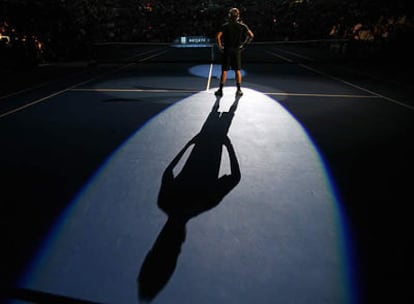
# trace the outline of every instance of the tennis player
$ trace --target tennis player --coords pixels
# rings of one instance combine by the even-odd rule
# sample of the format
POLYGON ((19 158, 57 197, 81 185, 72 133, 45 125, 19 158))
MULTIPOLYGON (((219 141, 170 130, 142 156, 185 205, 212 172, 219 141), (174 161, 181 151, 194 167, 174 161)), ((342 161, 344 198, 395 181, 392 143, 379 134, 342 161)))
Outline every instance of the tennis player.
POLYGON ((220 87, 215 93, 216 96, 223 96, 223 87, 226 81, 228 70, 234 70, 235 72, 237 89, 236 96, 242 96, 243 94, 241 87, 242 78, 241 71, 241 52, 245 46, 253 40, 254 36, 253 32, 249 28, 249 27, 240 20, 240 11, 236 8, 231 8, 228 13, 229 21, 223 24, 216 36, 216 40, 219 48, 222 53, 222 66, 220 82, 220 87))

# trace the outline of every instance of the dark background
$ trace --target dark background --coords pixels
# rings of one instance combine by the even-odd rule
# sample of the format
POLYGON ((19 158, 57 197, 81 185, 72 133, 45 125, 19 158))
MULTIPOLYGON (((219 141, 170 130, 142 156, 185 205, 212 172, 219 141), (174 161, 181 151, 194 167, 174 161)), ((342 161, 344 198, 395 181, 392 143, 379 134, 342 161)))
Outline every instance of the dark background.
MULTIPOLYGON (((13 38, 8 48, 21 49, 21 44, 25 46, 26 57, 35 57, 26 60, 33 65, 43 61, 57 61, 89 58, 91 51, 91 45, 97 42, 113 41, 146 42, 170 42, 179 36, 192 35, 214 37, 218 27, 225 19, 228 9, 233 6, 240 7, 241 17, 255 32, 255 41, 276 41, 337 38, 354 39, 355 35, 352 30, 356 24, 361 23, 361 30, 372 30, 374 38, 369 43, 375 46, 375 54, 385 54, 396 47, 408 55, 413 48, 408 49, 407 36, 413 37, 413 1, 399 0, 392 1, 378 0, 343 1, 337 0, 283 0, 199 1, 189 0, 177 1, 167 0, 163 1, 157 0, 102 0, 67 0, 55 1, 3 0, 0 5, 0 32, 13 38), (334 35, 330 34, 333 25, 339 25, 339 31, 334 35), (42 44, 37 49, 31 45, 38 42, 42 44)), ((2 51, 4 56, 5 48, 3 44, 2 51)))
MULTIPOLYGON (((290 41, 316 39, 347 39, 354 43, 353 52, 349 51, 341 59, 342 64, 355 69, 365 70, 376 77, 386 78, 388 84, 392 82, 396 93, 404 82, 404 87, 412 87, 410 82, 413 28, 412 1, 366 1, 306 0, 296 4, 291 1, 143 1, 121 0, 117 1, 51 0, 47 1, 3 0, 0 5, 0 19, 1 33, 10 37, 10 42, 3 41, 0 47, 1 62, 0 67, 3 75, 13 75, 2 80, 1 94, 10 91, 19 79, 20 90, 27 84, 79 71, 73 67, 63 70, 51 68, 38 74, 39 65, 52 62, 67 62, 90 59, 93 44, 106 41, 123 42, 170 42, 177 37, 185 35, 203 35, 213 38, 218 27, 224 20, 229 7, 236 6, 241 9, 242 17, 255 33, 255 42, 276 41, 290 41), (357 40, 352 29, 361 22, 361 30, 370 30, 376 33, 371 41, 357 40), (334 37, 329 34, 334 24, 340 24, 340 29, 334 37)), ((412 227, 410 209, 412 177, 401 175, 411 171, 412 148, 408 148, 407 140, 412 132, 411 111, 400 123, 405 126, 403 130, 398 129, 392 120, 386 122, 381 119, 392 112, 381 112, 375 107, 368 109, 363 113, 349 108, 353 121, 318 114, 317 109, 304 108, 302 103, 290 101, 283 105, 297 117, 316 139, 318 146, 322 148, 340 187, 340 194, 347 203, 347 213, 351 215, 355 237, 362 247, 378 249, 378 256, 371 250, 357 252, 359 265, 365 274, 361 281, 366 281, 366 292, 376 301, 383 296, 390 302, 395 294, 396 303, 402 303, 412 297, 408 294, 413 282, 412 236, 409 232, 412 227), (348 155, 339 152, 340 146, 332 144, 339 141, 348 146, 355 144, 359 153, 348 155), (356 123, 366 121, 377 116, 370 128, 362 128, 356 123), (336 132, 326 132, 333 124, 337 130, 344 130, 339 139, 336 132), (384 171, 389 173, 387 179, 380 179, 384 171), (387 286, 387 282, 393 282, 392 286, 387 286), (352 135, 345 131, 352 129, 352 135)), ((50 192, 52 201, 54 194, 69 200, 73 193, 69 190, 63 193, 50 192)), ((37 174, 14 177, 10 171, 11 178, 27 180, 38 180, 37 174)), ((85 178, 92 172, 82 165, 78 172, 85 178)), ((49 211, 52 217, 59 213, 59 206, 49 211)), ((356 74, 352 74, 349 80, 355 81, 356 74)), ((46 222, 40 230, 49 228, 46 222)))

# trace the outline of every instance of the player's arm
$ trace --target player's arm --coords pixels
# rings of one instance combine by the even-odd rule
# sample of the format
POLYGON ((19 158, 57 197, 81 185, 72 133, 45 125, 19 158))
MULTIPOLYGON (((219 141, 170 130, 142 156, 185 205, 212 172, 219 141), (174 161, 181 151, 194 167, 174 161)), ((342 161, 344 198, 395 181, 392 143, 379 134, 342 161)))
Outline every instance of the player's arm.
POLYGON ((247 31, 246 39, 244 43, 245 44, 247 45, 251 43, 254 37, 254 36, 253 32, 249 29, 247 31))
POLYGON ((241 49, 245 49, 248 44, 250 44, 254 37, 254 35, 252 31, 246 26, 245 39, 244 41, 240 47, 241 49))
POLYGON ((218 46, 220 50, 223 49, 223 45, 222 40, 223 32, 221 31, 219 31, 216 36, 216 41, 218 46))

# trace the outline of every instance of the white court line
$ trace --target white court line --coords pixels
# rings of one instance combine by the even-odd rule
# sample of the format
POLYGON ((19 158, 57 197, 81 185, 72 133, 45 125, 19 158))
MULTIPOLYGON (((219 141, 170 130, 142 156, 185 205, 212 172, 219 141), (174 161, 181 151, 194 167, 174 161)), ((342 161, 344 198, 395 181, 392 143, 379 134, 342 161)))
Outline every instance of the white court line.
POLYGON ((49 80, 51 81, 46 81, 40 84, 27 88, 17 91, 10 93, 6 95, 0 96, 0 100, 12 97, 13 96, 18 95, 23 93, 32 91, 38 89, 54 82, 56 80, 49 80))
POLYGON ((276 92, 270 92, 266 93, 263 93, 267 95, 278 96, 293 96, 314 97, 319 97, 338 98, 380 98, 382 97, 371 95, 363 95, 343 94, 327 94, 307 93, 296 93, 276 92))
POLYGON ((306 60, 313 61, 314 63, 315 59, 316 58, 312 58, 301 54, 299 54, 295 52, 285 50, 278 48, 277 48, 280 52, 289 54, 306 60))
POLYGON ((147 57, 141 59, 137 62, 143 62, 153 58, 161 55, 168 52, 168 50, 163 51, 159 52, 147 57))
MULTIPOLYGON (((414 106, 408 105, 402 102, 375 92, 364 88, 352 83, 340 78, 331 75, 316 69, 304 64, 297 64, 300 66, 311 71, 321 75, 328 78, 341 82, 347 85, 375 96, 398 105, 402 106, 411 110, 414 110, 414 106)), ((273 52, 269 51, 266 52, 290 63, 293 63, 293 60, 290 59, 273 52)), ((293 55, 298 56, 297 54, 292 53, 293 55)))
POLYGON ((74 88, 69 91, 86 92, 124 92, 129 93, 127 92, 138 93, 146 93, 144 92, 153 93, 197 93, 201 91, 196 90, 192 90, 170 89, 126 89, 104 88, 74 88))
POLYGON ((275 53, 271 51, 267 51, 265 52, 281 59, 290 63, 293 63, 293 60, 290 59, 279 54, 275 53))
MULTIPOLYGON (((0 96, 0 100, 8 98, 17 95, 30 91, 40 88, 54 82, 56 80, 49 80, 37 85, 27 88, 14 92, 10 93, 6 95, 0 96)), ((131 58, 134 58, 154 52, 154 50, 148 50, 146 51, 141 53, 137 55, 135 55, 131 58)), ((160 55, 164 52, 160 52, 159 54, 152 55, 147 57, 140 60, 138 61, 141 62, 152 58, 155 56, 160 55)), ((69 77, 74 76, 77 74, 82 74, 86 71, 82 71, 69 75, 69 77)), ((135 63, 130 63, 125 66, 122 67, 125 68, 130 66, 134 64, 135 63)))
MULTIPOLYGON (((195 90, 168 89, 127 89, 105 88, 74 88, 70 91, 79 92, 114 92, 137 93, 197 93, 201 91, 195 90)), ((267 95, 276 96, 292 96, 315 97, 340 98, 380 98, 379 96, 369 95, 359 95, 337 94, 327 94, 305 93, 300 93, 278 92, 264 92, 263 94, 267 95)), ((209 89, 205 90, 208 91, 209 89)))
POLYGON ((215 55, 214 50, 214 45, 212 45, 210 51, 211 58, 211 62, 209 70, 208 78, 207 82, 206 89, 205 91, 209 91, 211 84, 212 73, 214 65, 214 59, 215 55))
POLYGON ((364 88, 340 78, 333 76, 321 71, 308 66, 303 64, 299 64, 299 66, 300 66, 311 71, 340 82, 357 89, 363 91, 390 102, 406 108, 412 110, 414 110, 414 106, 409 105, 397 100, 383 95, 370 90, 364 88))
MULTIPOLYGON (((42 102, 51 98, 72 90, 73 90, 77 87, 81 86, 98 79, 109 75, 114 74, 130 67, 131 66, 135 65, 137 63, 129 63, 114 70, 107 73, 105 73, 81 82, 51 94, 41 98, 35 100, 24 105, 9 111, 2 114, 0 114, 0 119, 25 109, 42 102)), ((138 61, 142 62, 153 58, 167 52, 168 51, 162 51, 150 56, 144 58, 138 61)))
POLYGON ((211 62, 210 66, 208 78, 207 82, 206 91, 209 91, 210 88, 212 75, 213 67, 214 64, 212 63, 211 62))
MULTIPOLYGON (((36 85, 17 91, 9 93, 6 95, 0 96, 0 100, 6 99, 16 95, 23 94, 23 93, 32 91, 56 82, 57 80, 55 79, 53 80, 48 80, 36 85)), ((85 73, 87 71, 81 71, 79 72, 75 72, 68 75, 67 74, 68 79, 70 77, 80 76, 80 75, 85 73)))
POLYGON ((56 96, 66 92, 76 87, 87 83, 91 81, 97 79, 95 78, 91 79, 84 81, 76 84, 67 88, 54 93, 36 100, 24 105, 9 111, 2 114, 0 114, 0 118, 2 118, 32 106, 39 103, 56 96))

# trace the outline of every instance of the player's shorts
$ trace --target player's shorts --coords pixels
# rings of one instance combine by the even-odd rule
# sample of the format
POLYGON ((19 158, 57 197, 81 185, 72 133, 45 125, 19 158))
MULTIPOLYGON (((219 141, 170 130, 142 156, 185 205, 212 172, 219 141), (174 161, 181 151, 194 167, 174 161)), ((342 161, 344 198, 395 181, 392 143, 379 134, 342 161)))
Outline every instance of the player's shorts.
POLYGON ((241 70, 241 52, 240 48, 225 48, 222 57, 223 55, 222 62, 222 70, 226 71, 229 70, 241 70))

